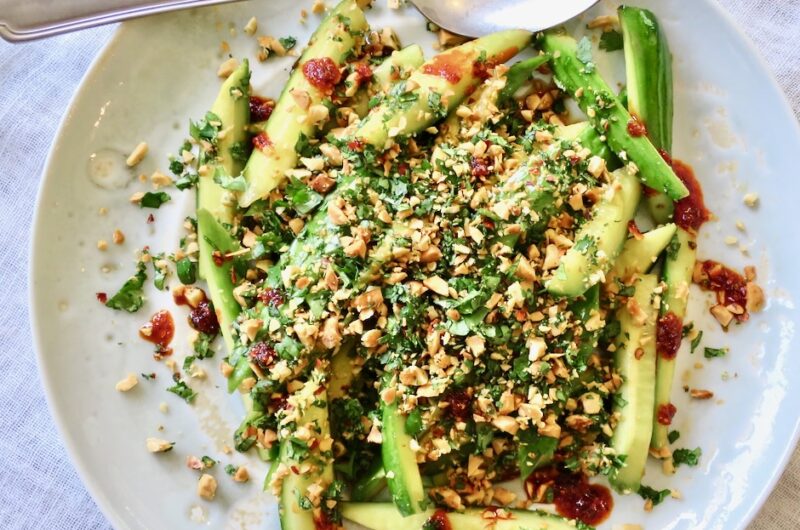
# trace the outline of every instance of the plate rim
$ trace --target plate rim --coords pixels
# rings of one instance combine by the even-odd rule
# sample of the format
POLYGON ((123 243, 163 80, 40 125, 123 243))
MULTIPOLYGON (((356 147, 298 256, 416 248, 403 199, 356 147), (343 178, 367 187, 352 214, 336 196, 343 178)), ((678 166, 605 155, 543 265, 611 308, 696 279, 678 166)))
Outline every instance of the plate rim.
MULTIPOLYGON (((65 130, 70 123, 74 109, 84 92, 88 90, 89 80, 96 75, 104 62, 112 55, 131 26, 130 22, 122 22, 116 29, 91 62, 74 91, 65 109, 50 145, 39 180, 34 206, 33 222, 28 241, 28 314, 38 373, 49 414, 57 429, 59 437, 73 467, 98 508, 115 529, 130 529, 128 522, 121 514, 121 510, 105 495, 83 459, 78 458, 77 443, 70 434, 66 421, 57 411, 53 386, 45 366, 46 362, 42 345, 42 329, 36 297, 35 266, 40 251, 39 244, 44 215, 42 206, 45 184, 51 179, 54 172, 54 158, 63 140, 65 130)), ((776 75, 752 40, 729 12, 715 0, 701 0, 743 44, 745 51, 754 58, 758 67, 765 76, 778 104, 788 116, 792 117, 791 126, 798 145, 800 145, 800 123, 776 75)), ((800 411, 795 418, 791 436, 782 445, 781 453, 769 477, 733 530, 744 530, 761 510, 775 489, 800 441, 800 411)), ((800 396, 800 386, 794 392, 800 396)))

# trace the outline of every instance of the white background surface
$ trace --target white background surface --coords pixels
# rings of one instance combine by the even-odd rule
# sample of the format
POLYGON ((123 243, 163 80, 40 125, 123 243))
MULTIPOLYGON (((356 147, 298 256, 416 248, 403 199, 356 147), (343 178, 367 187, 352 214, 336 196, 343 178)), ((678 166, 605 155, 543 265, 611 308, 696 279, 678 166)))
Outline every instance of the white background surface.
MULTIPOLYGON (((42 528, 53 529, 109 528, 107 523, 85 491, 67 458, 51 421, 38 380, 27 317, 28 241, 35 195, 43 162, 63 111, 88 64, 112 32, 107 28, 26 45, 0 44, 0 242, 0 283, 3 287, 0 297, 0 529, 42 528)), ((724 0, 723 4, 731 11, 758 46, 779 78, 793 105, 796 114, 800 114, 800 33, 800 1, 724 0)), ((795 459, 753 528, 758 529, 799 528, 800 522, 797 506, 800 499, 800 457, 795 459)))

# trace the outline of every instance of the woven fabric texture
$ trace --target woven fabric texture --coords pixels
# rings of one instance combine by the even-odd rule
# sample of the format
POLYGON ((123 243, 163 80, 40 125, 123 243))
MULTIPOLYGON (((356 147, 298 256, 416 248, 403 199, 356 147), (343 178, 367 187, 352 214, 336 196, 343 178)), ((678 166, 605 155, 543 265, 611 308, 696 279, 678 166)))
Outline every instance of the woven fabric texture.
MULTIPOLYGON (((92 60, 112 35, 114 28, 101 28, 23 45, 10 45, 0 40, 0 242, 0 285, 4 286, 0 302, 0 528, 7 530, 38 529, 58 530, 108 529, 110 525, 86 491, 68 458, 49 413, 38 377, 28 318, 28 250, 34 203, 45 158, 65 108, 92 60)), ((800 12, 800 0, 719 0, 756 44, 787 94, 796 115, 800 116, 800 12)), ((777 487, 750 530, 800 529, 800 452, 797 452, 777 487)))

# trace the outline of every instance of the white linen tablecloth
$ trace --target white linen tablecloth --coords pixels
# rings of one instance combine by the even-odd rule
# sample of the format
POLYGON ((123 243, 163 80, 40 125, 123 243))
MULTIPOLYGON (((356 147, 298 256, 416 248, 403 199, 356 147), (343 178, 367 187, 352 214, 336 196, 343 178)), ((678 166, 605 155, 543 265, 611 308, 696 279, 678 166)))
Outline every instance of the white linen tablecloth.
MULTIPOLYGON (((112 35, 114 28, 102 28, 24 45, 11 45, 0 41, 0 243, 0 393, 0 530, 30 529, 105 529, 111 527, 86 491, 68 458, 49 414, 38 376, 28 318, 28 249, 34 202, 44 161, 62 115, 74 91, 93 58, 112 35)), ((800 0, 719 0, 734 16, 763 54, 788 96, 796 115, 800 112, 800 0)), ((751 530, 787 530, 800 528, 800 455, 798 451, 751 530)))

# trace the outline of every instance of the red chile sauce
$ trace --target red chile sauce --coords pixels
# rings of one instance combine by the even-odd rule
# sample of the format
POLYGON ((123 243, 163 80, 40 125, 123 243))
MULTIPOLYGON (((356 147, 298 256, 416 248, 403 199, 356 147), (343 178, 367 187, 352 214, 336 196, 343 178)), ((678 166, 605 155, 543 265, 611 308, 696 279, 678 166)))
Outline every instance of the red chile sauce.
POLYGON ((430 63, 425 64, 422 69, 423 73, 440 77, 452 84, 456 84, 460 82, 470 59, 469 55, 458 50, 452 50, 449 52, 437 55, 433 58, 430 63))
POLYGON ((589 483, 585 475, 568 473, 553 467, 537 470, 526 479, 526 490, 531 498, 544 486, 548 487, 553 496, 553 500, 557 513, 565 517, 579 520, 588 525, 598 525, 608 518, 613 508, 613 499, 610 491, 605 486, 589 483))
MULTIPOLYGON (((705 290, 717 292, 718 302, 725 305, 733 304, 737 304, 744 308, 747 306, 747 282, 745 278, 737 272, 722 264, 713 260, 707 260, 700 263, 703 274, 703 278, 698 284, 705 290)), ((746 316, 746 313, 742 315, 734 315, 738 318, 746 316)))
POLYGON ((367 82, 371 79, 373 74, 372 70, 368 64, 364 62, 360 62, 355 65, 356 80, 355 80, 358 85, 360 85, 367 82))
POLYGON ((434 530, 453 530, 446 512, 441 509, 437 509, 434 513, 425 523, 425 527, 434 530))
POLYGON ((267 133, 262 131, 256 135, 252 139, 252 144, 254 148, 263 151, 273 145, 271 140, 267 134, 267 133))
POLYGON ((323 512, 314 518, 315 530, 336 530, 341 527, 333 523, 328 516, 328 515, 323 512))
POLYGON ((518 48, 514 47, 510 47, 505 50, 490 60, 480 61, 474 61, 472 71, 474 76, 478 79, 484 80, 488 78, 492 69, 499 64, 503 63, 518 53, 518 48))
POLYGON ((647 129, 644 123, 636 116, 632 116, 627 125, 627 130, 630 136, 635 137, 641 137, 647 135, 647 129))
POLYGON ((664 359, 671 360, 675 358, 681 343, 682 335, 682 321, 674 313, 670 311, 659 318, 657 324, 656 345, 657 353, 664 359))
POLYGON ((192 328, 208 335, 215 335, 220 332, 220 328, 216 313, 212 304, 207 300, 203 300, 195 308, 191 310, 189 317, 189 322, 192 328))
POLYGON ((335 62, 329 57, 310 59, 310 60, 303 64, 302 70, 304 75, 309 83, 321 91, 330 94, 341 79, 341 73, 335 62))
POLYGON ((97 292, 96 295, 96 299, 102 304, 106 304, 108 298, 107 293, 103 292, 97 292))
MULTIPOLYGON (((691 166, 677 159, 672 159, 668 153, 659 148, 660 155, 672 168, 676 175, 685 185, 689 192, 688 196, 675 202, 674 209, 674 220, 677 225, 687 231, 697 232, 704 222, 710 220, 710 212, 705 206, 702 188, 691 166)), ((645 187, 643 192, 647 196, 652 196, 656 194, 655 190, 645 187)))
POLYGON ((668 403, 659 405, 657 412, 657 420, 659 424, 667 426, 671 425, 673 418, 677 411, 677 408, 672 403, 668 403))
POLYGON ((710 219, 710 213, 705 206, 703 196, 703 192, 700 184, 697 179, 691 166, 678 160, 672 160, 672 167, 676 174, 689 190, 689 195, 675 203, 674 212, 674 220, 677 225, 686 230, 696 232, 702 225, 702 224, 710 219))
POLYGON ((145 335, 140 329, 140 335, 143 339, 159 346, 161 350, 167 350, 169 345, 173 339, 175 330, 174 321, 170 312, 166 310, 161 310, 154 314, 149 321, 149 327, 152 329, 150 335, 145 335))
POLYGON ((251 121, 256 122, 266 121, 270 117, 275 106, 275 101, 271 99, 258 96, 250 96, 249 104, 251 121))

